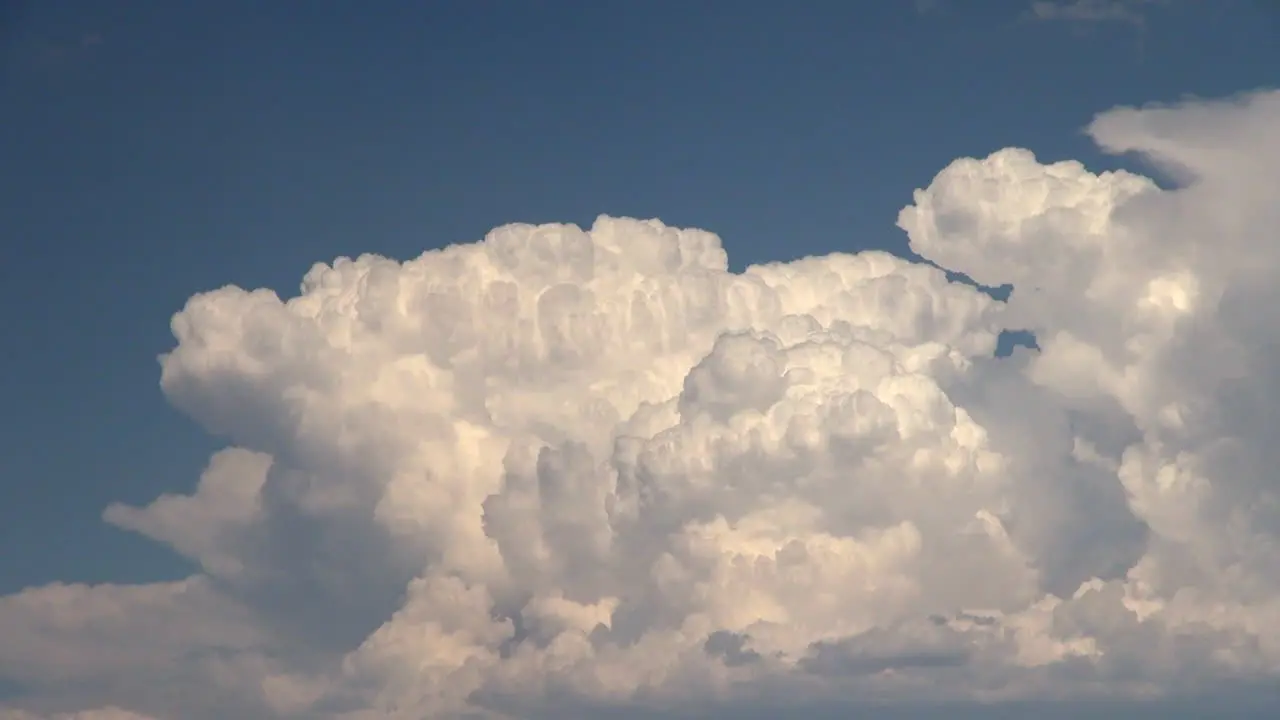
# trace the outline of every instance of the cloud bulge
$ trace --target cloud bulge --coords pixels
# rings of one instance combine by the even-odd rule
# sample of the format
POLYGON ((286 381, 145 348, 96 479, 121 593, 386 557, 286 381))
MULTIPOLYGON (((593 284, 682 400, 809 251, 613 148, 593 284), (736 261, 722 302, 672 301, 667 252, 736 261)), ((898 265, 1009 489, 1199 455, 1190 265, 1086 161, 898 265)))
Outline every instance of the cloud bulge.
POLYGON ((1042 163, 1022 148, 953 161, 897 217, 921 263, 874 251, 756 265, 734 274, 715 234, 602 215, 588 231, 571 225, 511 225, 403 263, 371 255, 313 266, 295 297, 229 286, 192 297, 172 321, 176 347, 162 358, 161 386, 173 405, 229 444, 211 458, 193 493, 105 509, 105 521, 167 545, 199 566, 186 580, 142 585, 46 585, 0 598, 0 676, 23 687, 0 718, 500 718, 600 716, 607 710, 681 714, 803 703, 824 707, 1216 697, 1274 683, 1280 668, 1280 501, 1272 427, 1280 401, 1279 324, 1267 310, 1279 300, 1280 91, 1261 91, 1226 100, 1105 111, 1087 129, 1102 150, 1135 154, 1184 181, 1173 190, 1126 171, 1094 174, 1077 162, 1042 163), (1040 350, 993 356, 1003 329, 1034 331, 1040 350), (1006 302, 946 276, 942 268, 1012 291, 1006 302))

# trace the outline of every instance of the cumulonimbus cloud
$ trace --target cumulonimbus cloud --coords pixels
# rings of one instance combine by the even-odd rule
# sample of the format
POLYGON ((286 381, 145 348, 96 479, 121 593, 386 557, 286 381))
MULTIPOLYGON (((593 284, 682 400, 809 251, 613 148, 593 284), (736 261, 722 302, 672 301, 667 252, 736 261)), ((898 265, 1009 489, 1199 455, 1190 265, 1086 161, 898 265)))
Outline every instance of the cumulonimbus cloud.
POLYGON ((212 458, 194 493, 105 510, 106 521, 168 545, 200 566, 182 582, 129 586, 49 585, 0 599, 0 675, 24 686, 11 717, 155 718, 276 717, 324 718, 525 717, 592 707, 722 708, 795 698, 817 703, 1148 698, 1275 682, 1280 667, 1280 496, 1274 476, 1280 367, 1274 360, 1280 288, 1280 92, 1258 92, 1230 100, 1103 112, 1088 130, 1105 151, 1140 154, 1184 182, 1171 191, 1130 172, 1092 173, 1077 162, 1041 163, 1025 149, 954 161, 897 218, 914 251, 938 267, 877 252, 831 255, 730 271, 718 237, 653 221, 600 217, 592 227, 512 225, 403 263, 371 255, 314 266, 294 298, 230 287, 194 296, 172 322, 178 345, 162 359, 162 388, 175 406, 230 444, 212 458), (1002 329, 1033 330, 1040 349, 993 356, 1002 329), (989 286, 1013 285, 1007 302, 947 277, 939 266, 989 286))

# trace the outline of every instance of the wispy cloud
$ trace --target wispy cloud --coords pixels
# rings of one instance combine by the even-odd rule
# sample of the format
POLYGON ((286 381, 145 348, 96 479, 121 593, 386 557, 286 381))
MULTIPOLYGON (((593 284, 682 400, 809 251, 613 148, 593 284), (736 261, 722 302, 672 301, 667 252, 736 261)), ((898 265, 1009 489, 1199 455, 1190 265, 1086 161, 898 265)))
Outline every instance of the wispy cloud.
POLYGON ((104 41, 103 35, 98 32, 84 32, 77 38, 55 41, 44 41, 39 43, 37 51, 39 61, 44 64, 63 64, 84 59, 93 53, 104 41))
POLYGON ((938 12, 942 9, 942 0, 914 0, 914 8, 917 14, 922 15, 926 15, 938 12))
POLYGON ((1120 22, 1132 24, 1140 27, 1145 24, 1144 7, 1154 4, 1165 4, 1167 0, 1074 0, 1065 2, 1052 0, 1033 0, 1027 14, 1030 18, 1044 21, 1061 20, 1077 22, 1120 22))
POLYGON ((1136 46, 1137 58, 1140 63, 1145 55, 1148 10, 1154 6, 1167 6, 1171 0, 1034 0, 1022 17, 1032 22, 1065 21, 1077 26, 1105 24, 1119 24, 1131 26, 1136 33, 1136 46))

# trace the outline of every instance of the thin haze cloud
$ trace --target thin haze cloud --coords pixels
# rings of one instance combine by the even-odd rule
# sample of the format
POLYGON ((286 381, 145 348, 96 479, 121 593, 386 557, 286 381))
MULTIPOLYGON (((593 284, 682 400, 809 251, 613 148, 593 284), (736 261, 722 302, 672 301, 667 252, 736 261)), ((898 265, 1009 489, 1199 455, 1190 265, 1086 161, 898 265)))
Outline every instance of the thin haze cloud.
MULTIPOLYGON (((1148 22, 1147 13, 1154 8, 1167 6, 1174 0, 1071 0, 1067 1, 1035 0, 1024 14, 1025 18, 1038 22, 1067 22, 1079 25, 1087 25, 1117 23, 1132 26, 1136 34, 1136 50, 1139 61, 1144 60, 1148 22)), ((1181 0, 1186 3, 1195 0, 1181 0)))
POLYGON ((105 521, 171 547, 201 568, 183 581, 127 585, 46 584, 0 598, 0 673, 25 691, 0 718, 314 718, 748 716, 810 708, 837 716, 859 706, 923 714, 922 704, 990 718, 1032 706, 1038 713, 1163 700, 1162 710, 1273 698, 1280 661, 1280 500, 1274 480, 1280 320, 1260 309, 1280 302, 1280 250, 1276 246, 1280 91, 1260 91, 1228 99, 1103 111, 1087 128, 1099 148, 1183 169, 1184 185, 1166 190, 1141 175, 1042 160, 1020 147, 953 161, 915 193, 896 221, 924 263, 872 251, 755 265, 733 273, 719 236, 652 220, 602 216, 590 227, 514 224, 404 262, 371 255, 314 265, 293 297, 231 286, 193 296, 171 321, 176 344, 162 359, 161 385, 170 402, 230 445, 212 456, 195 492, 106 508, 105 521), (1041 349, 994 357, 1002 330, 1032 330, 1041 349), (1005 302, 946 276, 940 267, 1013 292, 1005 302))
POLYGON ((1142 11, 1145 6, 1151 4, 1154 0, 1073 0, 1069 2, 1055 2, 1051 0, 1037 0, 1030 5, 1029 14, 1039 20, 1061 20, 1087 22, 1096 22, 1119 21, 1141 25, 1143 21, 1142 11))

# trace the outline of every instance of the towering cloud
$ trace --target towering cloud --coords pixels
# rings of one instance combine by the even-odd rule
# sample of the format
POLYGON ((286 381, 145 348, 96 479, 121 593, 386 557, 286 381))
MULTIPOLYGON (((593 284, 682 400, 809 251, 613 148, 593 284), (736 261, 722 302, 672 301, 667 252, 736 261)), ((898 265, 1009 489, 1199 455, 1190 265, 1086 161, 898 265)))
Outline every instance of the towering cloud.
POLYGON ((277 718, 569 717, 598 708, 711 713, 771 702, 812 705, 1204 696, 1276 681, 1280 665, 1280 491, 1276 478, 1280 276, 1280 91, 1227 100, 1104 112, 1088 130, 1105 151, 1139 154, 1181 183, 1171 191, 1129 172, 1093 174, 1077 162, 1045 164, 1019 148, 952 162, 897 218, 914 251, 938 267, 872 251, 729 270, 717 236, 649 221, 602 217, 591 227, 513 225, 404 263, 370 255, 312 267, 294 298, 230 287, 194 296, 172 322, 178 345, 162 359, 162 388, 175 406, 230 444, 212 458, 194 493, 105 510, 106 521, 168 545, 200 566, 190 579, 148 586, 38 586, 0 600, 0 674, 26 688, 9 717, 138 718, 277 718), (994 357, 1002 329, 1032 330, 1040 349, 994 357), (946 276, 941 267, 1012 291, 1006 302, 946 276))

